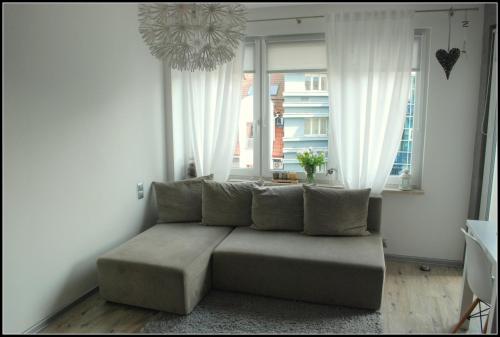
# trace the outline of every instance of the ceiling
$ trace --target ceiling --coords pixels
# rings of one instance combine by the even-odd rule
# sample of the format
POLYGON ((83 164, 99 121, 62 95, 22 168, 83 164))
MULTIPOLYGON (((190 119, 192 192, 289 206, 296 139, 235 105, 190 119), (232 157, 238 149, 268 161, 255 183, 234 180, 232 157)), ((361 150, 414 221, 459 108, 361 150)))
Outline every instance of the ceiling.
POLYGON ((268 2, 264 2, 260 3, 256 2, 247 3, 243 2, 239 2, 244 5, 249 9, 252 9, 268 7, 290 6, 299 5, 309 5, 314 4, 316 3, 306 2, 290 2, 286 3, 282 2, 274 2, 276 3, 268 2))

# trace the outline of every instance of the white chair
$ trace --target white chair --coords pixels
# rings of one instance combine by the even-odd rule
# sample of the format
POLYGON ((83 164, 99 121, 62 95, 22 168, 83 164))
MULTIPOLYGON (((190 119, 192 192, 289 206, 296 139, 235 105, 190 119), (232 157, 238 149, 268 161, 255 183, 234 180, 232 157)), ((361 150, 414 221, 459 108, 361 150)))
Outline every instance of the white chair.
MULTIPOLYGON (((471 290, 477 297, 461 318, 459 322, 454 328, 452 333, 456 333, 466 319, 479 316, 481 320, 481 328, 482 326, 482 313, 488 309, 490 305, 491 296, 493 288, 493 283, 492 266, 479 242, 462 228, 466 241, 466 247, 465 260, 467 272, 467 281, 471 290), (471 316, 471 313, 478 304, 480 305, 480 313, 471 316), (488 308, 484 310, 481 310, 481 302, 486 304, 488 308)), ((487 322, 487 320, 483 329, 483 333, 485 333, 487 322)))

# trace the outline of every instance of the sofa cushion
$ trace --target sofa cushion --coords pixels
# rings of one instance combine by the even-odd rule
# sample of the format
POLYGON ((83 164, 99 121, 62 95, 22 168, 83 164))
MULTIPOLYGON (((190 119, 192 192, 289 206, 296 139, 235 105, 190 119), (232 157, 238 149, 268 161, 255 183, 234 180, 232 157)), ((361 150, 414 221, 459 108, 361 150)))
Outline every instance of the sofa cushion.
POLYGON ((367 235, 371 234, 367 230, 368 209, 369 201, 370 189, 350 190, 304 185, 304 233, 308 235, 333 235, 346 236, 367 235))
POLYGON ((136 236, 123 244, 99 257, 97 261, 98 278, 100 293, 102 297, 110 301, 181 314, 188 314, 202 298, 211 286, 211 272, 210 263, 213 250, 230 232, 233 228, 225 227, 210 227, 204 226, 199 223, 171 223, 157 225, 136 236))
POLYGON ((378 309, 381 303, 385 266, 381 235, 376 234, 368 236, 347 237, 309 236, 294 232, 266 232, 256 231, 249 228, 236 228, 213 252, 213 287, 221 290, 238 291, 283 298, 372 309, 378 309))
POLYGON ((226 182, 202 181, 202 223, 206 225, 235 226, 247 226, 251 225, 252 190, 259 183, 249 182, 226 182))
POLYGON ((302 185, 291 185, 289 186, 273 186, 257 187, 252 190, 252 219, 253 223, 251 227, 258 230, 278 230, 303 231, 303 190, 302 185))
POLYGON ((202 192, 201 181, 205 179, 209 180, 213 179, 213 173, 211 175, 190 179, 172 182, 153 182, 156 197, 158 213, 158 223, 183 222, 197 222, 201 221, 202 215, 202 192))

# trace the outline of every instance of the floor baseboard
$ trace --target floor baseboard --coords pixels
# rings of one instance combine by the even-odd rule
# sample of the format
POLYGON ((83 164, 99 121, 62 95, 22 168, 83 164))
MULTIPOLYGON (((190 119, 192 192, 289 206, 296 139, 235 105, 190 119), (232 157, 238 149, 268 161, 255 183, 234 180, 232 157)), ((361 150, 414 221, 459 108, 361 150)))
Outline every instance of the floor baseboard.
POLYGON ((442 259, 428 258, 401 255, 391 254, 385 254, 386 260, 406 262, 420 263, 421 264, 436 265, 452 267, 456 267, 463 268, 463 261, 442 259))
POLYGON ((63 313, 73 306, 81 302, 93 294, 98 288, 97 286, 92 288, 83 295, 79 297, 75 300, 66 305, 65 305, 54 313, 43 319, 25 331, 23 334, 37 334, 46 327, 53 318, 63 313))

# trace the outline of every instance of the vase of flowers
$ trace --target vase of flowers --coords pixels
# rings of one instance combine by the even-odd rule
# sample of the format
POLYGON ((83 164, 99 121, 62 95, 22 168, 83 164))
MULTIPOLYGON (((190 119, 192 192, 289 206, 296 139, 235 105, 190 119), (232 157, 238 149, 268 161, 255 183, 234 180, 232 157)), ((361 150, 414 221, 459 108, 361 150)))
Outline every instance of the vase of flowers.
POLYGON ((301 167, 303 167, 306 173, 307 181, 308 183, 313 184, 315 183, 315 176, 316 168, 326 164, 325 156, 323 152, 316 153, 310 149, 304 152, 300 152, 297 154, 297 158, 301 167))

